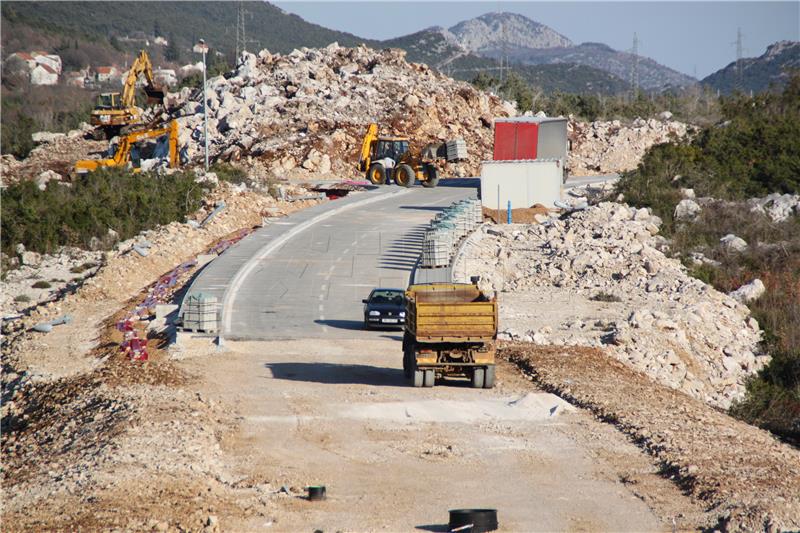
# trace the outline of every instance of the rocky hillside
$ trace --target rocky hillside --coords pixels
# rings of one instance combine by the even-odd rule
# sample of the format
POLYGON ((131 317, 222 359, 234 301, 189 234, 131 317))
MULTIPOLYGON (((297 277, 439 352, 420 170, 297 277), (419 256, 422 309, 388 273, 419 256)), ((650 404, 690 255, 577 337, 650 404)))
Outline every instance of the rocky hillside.
POLYGON ((719 91, 724 94, 728 94, 738 89, 744 92, 759 92, 769 89, 772 84, 780 88, 785 85, 789 78, 789 70, 800 68, 800 41, 780 41, 769 46, 764 54, 755 58, 743 58, 740 63, 741 71, 741 80, 738 71, 737 61, 732 63, 703 79, 701 83, 719 91))
MULTIPOLYGON (((509 52, 510 59, 524 64, 534 64, 571 63, 590 66, 607 72, 626 80, 630 79, 630 75, 636 56, 627 52, 615 50, 603 43, 583 43, 577 46, 543 49, 519 48, 509 52)), ((639 56, 638 72, 640 88, 647 90, 659 90, 671 87, 681 87, 691 85, 697 81, 693 78, 658 63, 650 58, 639 56)))
MULTIPOLYGON (((461 46, 453 34, 442 28, 431 28, 416 33, 381 42, 383 47, 400 48, 407 51, 406 59, 411 62, 424 63, 455 79, 471 82, 479 72, 485 72, 491 75, 498 75, 500 63, 497 59, 477 55, 461 46)), ((612 95, 628 91, 630 87, 629 83, 623 79, 608 72, 590 66, 568 63, 526 65, 516 63, 509 66, 511 70, 527 82, 548 92, 559 91, 569 93, 584 93, 612 95)))
POLYGON ((569 47, 574 44, 567 38, 547 26, 515 13, 489 13, 476 18, 461 22, 447 30, 463 48, 472 52, 487 54, 500 51, 505 47, 513 49, 520 48, 532 49, 562 47, 569 47))

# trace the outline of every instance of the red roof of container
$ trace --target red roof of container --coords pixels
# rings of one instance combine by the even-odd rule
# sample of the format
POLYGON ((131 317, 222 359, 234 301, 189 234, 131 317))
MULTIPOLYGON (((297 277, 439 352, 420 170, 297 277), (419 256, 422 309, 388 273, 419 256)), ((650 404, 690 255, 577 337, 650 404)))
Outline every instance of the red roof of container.
POLYGON ((34 60, 34 58, 31 54, 24 52, 17 52, 16 55, 20 58, 27 61, 34 60))
POLYGON ((105 66, 101 66, 96 68, 97 73, 102 74, 111 74, 114 67, 105 66))

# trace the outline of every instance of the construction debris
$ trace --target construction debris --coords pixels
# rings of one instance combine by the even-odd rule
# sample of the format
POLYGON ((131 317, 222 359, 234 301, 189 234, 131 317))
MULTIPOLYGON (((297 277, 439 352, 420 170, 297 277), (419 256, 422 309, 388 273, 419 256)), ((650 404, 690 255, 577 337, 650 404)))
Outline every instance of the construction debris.
POLYGON ((604 347, 613 356, 659 382, 724 409, 743 396, 746 379, 766 364, 770 357, 760 351, 761 329, 744 305, 689 275, 678 260, 667 258, 659 249, 665 242, 657 233, 661 221, 647 209, 637 209, 614 203, 603 203, 560 219, 553 217, 541 224, 486 226, 471 237, 453 272, 482 276, 481 287, 501 294, 501 337, 541 344, 578 345, 604 347))
POLYGON ((571 142, 567 166, 571 175, 577 176, 616 173, 635 169, 648 147, 686 136, 689 130, 689 125, 677 121, 652 119, 646 120, 638 118, 629 125, 624 125, 620 120, 606 121, 599 121, 588 123, 571 120, 568 125, 568 136, 571 142))
MULTIPOLYGON (((376 51, 364 47, 346 48, 334 44, 322 49, 302 48, 286 55, 272 54, 264 49, 257 55, 243 53, 232 76, 211 78, 208 83, 209 149, 212 160, 245 160, 279 177, 318 178, 330 175, 353 176, 359 146, 367 126, 373 122, 384 124, 393 132, 417 140, 422 144, 462 137, 470 149, 466 162, 446 165, 447 176, 477 175, 480 161, 491 157, 492 129, 493 118, 516 114, 514 107, 498 98, 479 91, 466 83, 455 81, 421 64, 406 63, 403 51, 396 49, 376 51)), ((187 154, 194 161, 202 157, 203 105, 201 96, 198 101, 185 101, 180 119, 180 144, 188 147, 187 154)), ((189 99, 189 91, 183 91, 182 98, 189 99)))

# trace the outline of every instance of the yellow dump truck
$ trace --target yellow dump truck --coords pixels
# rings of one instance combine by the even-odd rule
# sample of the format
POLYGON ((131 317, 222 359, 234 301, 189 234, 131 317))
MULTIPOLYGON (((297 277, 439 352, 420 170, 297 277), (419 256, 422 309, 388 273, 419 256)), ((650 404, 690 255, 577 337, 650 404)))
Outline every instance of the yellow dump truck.
POLYGON ((436 379, 453 376, 470 378, 474 388, 493 388, 495 380, 495 343, 497 335, 498 311, 496 298, 488 298, 478 289, 477 284, 432 283, 412 285, 406 290, 406 319, 403 343, 403 364, 405 375, 415 387, 432 387, 436 379))

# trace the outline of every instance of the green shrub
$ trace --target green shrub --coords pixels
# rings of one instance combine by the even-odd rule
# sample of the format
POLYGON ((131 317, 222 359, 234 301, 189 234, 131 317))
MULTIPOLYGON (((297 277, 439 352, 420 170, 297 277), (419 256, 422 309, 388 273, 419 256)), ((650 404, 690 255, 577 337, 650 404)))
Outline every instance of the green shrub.
POLYGON ((27 303, 31 301, 31 299, 28 295, 22 294, 23 295, 19 295, 14 298, 14 301, 20 303, 27 303))
POLYGON ((225 162, 217 162, 210 166, 209 170, 215 173, 220 180, 236 184, 245 183, 249 181, 247 172, 242 169, 225 162))
POLYGON ((32 286, 32 288, 39 289, 45 289, 50 288, 52 287, 51 283, 48 282, 43 280, 42 280, 35 282, 32 286))
POLYGON ((602 302, 613 302, 617 303, 622 301, 620 297, 609 293, 604 292, 600 292, 590 297, 590 300, 602 302))
POLYGON ((17 243, 23 243, 28 250, 44 253, 53 253, 58 247, 66 245, 87 248, 93 237, 102 240, 110 226, 116 229, 121 239, 127 239, 146 229, 179 220, 200 207, 204 191, 203 185, 195 183, 193 173, 175 173, 170 175, 136 174, 121 169, 102 169, 80 177, 74 181, 72 187, 47 187, 43 192, 31 181, 24 181, 8 187, 3 194, 3 215, 0 221, 3 252, 11 256, 17 243))
POLYGON ((738 96, 721 100, 724 123, 701 129, 692 139, 653 146, 648 150, 635 170, 623 174, 616 189, 623 194, 627 202, 634 205, 651 207, 665 222, 663 232, 669 236, 674 228, 673 217, 674 207, 680 200, 679 188, 693 188, 698 195, 726 199, 740 199, 772 193, 795 193, 800 190, 800 89, 800 75, 795 75, 781 94, 762 94, 752 98, 738 96))

